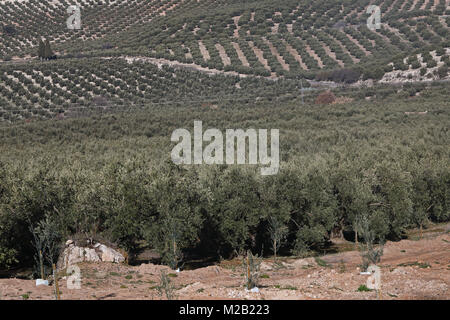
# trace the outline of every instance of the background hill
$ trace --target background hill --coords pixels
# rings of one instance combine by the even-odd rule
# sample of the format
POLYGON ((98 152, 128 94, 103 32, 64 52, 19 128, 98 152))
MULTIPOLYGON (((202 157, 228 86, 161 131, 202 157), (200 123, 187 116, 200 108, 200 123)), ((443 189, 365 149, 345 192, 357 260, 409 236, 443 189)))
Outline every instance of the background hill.
POLYGON ((19 1, 0 1, 0 60, 0 117, 4 120, 25 119, 35 116, 53 117, 69 109, 98 105, 134 104, 201 101, 215 103, 210 99, 223 100, 231 96, 235 98, 256 99, 262 96, 297 96, 300 88, 309 86, 308 80, 352 83, 367 80, 379 80, 384 83, 444 80, 449 80, 450 48, 448 36, 450 28, 449 0, 386 0, 305 1, 191 0, 151 1, 146 0, 54 1, 23 0, 19 1), (39 38, 48 39, 59 61, 38 61, 39 38), (381 12, 381 29, 371 30, 365 25, 369 16, 366 12, 368 5, 379 5, 381 12), (68 5, 78 5, 81 10, 81 30, 67 29, 68 5), (280 86, 272 83, 282 78, 284 82, 280 86))
MULTIPOLYGON (((127 251, 131 261, 136 261, 143 250, 158 252, 162 263, 176 269, 185 263, 214 263, 250 252, 263 255, 304 256, 323 254, 339 242, 354 248, 359 241, 368 245, 403 239, 411 228, 427 229, 434 224, 450 222, 449 84, 448 3, 441 1, 401 0, 383 1, 247 1, 243 0, 125 1, 23 1, 0 1, 0 221, 0 273, 19 267, 32 268, 39 251, 32 245, 35 234, 49 235, 46 264, 51 266, 57 255, 57 246, 69 239, 99 239, 127 251), (176 166, 171 160, 171 134, 177 128, 191 129, 194 120, 202 120, 204 128, 229 128, 280 129, 280 174, 263 178, 257 165, 176 166), (382 29, 368 30, 366 9, 371 4, 381 6, 382 29), (67 29, 68 5, 81 5, 81 30, 67 29)), ((449 254, 418 263, 433 263, 433 270, 444 271, 449 254)), ((354 298, 358 282, 344 288, 354 298)), ((392 277, 388 288, 398 288, 392 277)), ((429 296, 441 297, 439 289, 429 296)), ((421 253, 408 249, 408 256, 421 253)), ((441 239, 434 249, 443 247, 441 239)), ((406 291, 394 291, 405 297, 406 291)))

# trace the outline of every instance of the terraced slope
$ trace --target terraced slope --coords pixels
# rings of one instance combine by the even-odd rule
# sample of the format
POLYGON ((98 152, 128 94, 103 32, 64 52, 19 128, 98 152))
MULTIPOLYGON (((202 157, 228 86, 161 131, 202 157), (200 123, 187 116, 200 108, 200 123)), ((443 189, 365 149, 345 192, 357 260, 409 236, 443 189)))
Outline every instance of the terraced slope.
MULTIPOLYGON (((36 0, 8 1, 2 0, 0 4, 0 20, 7 28, 3 27, 0 55, 4 57, 35 55, 38 37, 48 37, 58 51, 73 53, 111 49, 117 51, 140 52, 150 56, 194 62, 200 65, 251 73, 261 72, 267 74, 262 65, 255 64, 249 67, 239 59, 235 44, 252 42, 263 52, 271 71, 281 74, 291 71, 295 73, 306 69, 296 57, 298 53, 309 69, 342 67, 388 55, 393 55, 429 45, 435 46, 448 45, 449 23, 449 1, 379 0, 321 1, 265 1, 185 0, 151 1, 145 0, 55 1, 43 2, 36 0), (380 6, 382 15, 382 28, 374 31, 368 29, 366 23, 368 16, 365 9, 372 4, 380 6), (69 30, 65 24, 69 16, 67 9, 69 5, 77 5, 81 8, 82 30, 69 30), (297 53, 292 54, 288 47, 293 47, 297 53)), ((243 44, 241 50, 248 61, 255 61, 255 52, 243 44)))
MULTIPOLYGON (((212 96, 217 93, 199 83, 191 84, 180 82, 177 73, 168 70, 162 78, 157 75, 162 71, 155 66, 127 65, 116 60, 111 64, 98 63, 97 58, 125 57, 149 57, 154 65, 166 64, 188 66, 192 69, 222 73, 231 72, 235 75, 246 75, 279 78, 329 80, 350 82, 367 79, 387 81, 400 80, 423 81, 449 78, 450 18, 450 0, 343 0, 339 1, 287 0, 280 1, 230 0, 57 0, 43 2, 38 0, 0 0, 0 79, 0 110, 33 109, 37 107, 47 110, 66 109, 69 104, 89 105, 96 96, 105 96, 108 101, 136 102, 179 99, 178 92, 195 96, 212 96), (59 62, 38 62, 37 55, 38 38, 49 39, 59 62), (366 24, 369 15, 366 11, 369 5, 379 5, 382 14, 381 29, 371 31, 366 24), (69 16, 67 9, 71 5, 79 6, 81 14, 81 30, 68 30, 66 22, 69 16), (190 85, 199 89, 187 94, 190 85), (341 69, 352 70, 348 73, 334 72, 341 69), (169 81, 161 87, 155 81, 169 81), (31 60, 37 61, 28 65, 31 60)), ((187 77, 195 82, 197 75, 191 75, 187 77)))
POLYGON ((281 97, 286 94, 298 91, 298 81, 293 80, 277 81, 254 77, 242 78, 235 76, 217 75, 212 77, 202 72, 164 66, 159 67, 151 63, 131 61, 121 58, 91 58, 87 59, 73 59, 31 63, 31 64, 0 66, 0 121, 4 120, 11 121, 21 119, 27 119, 37 116, 48 118, 69 116, 74 112, 82 112, 97 107, 107 110, 123 106, 128 107, 152 104, 181 103, 213 105, 224 101, 254 100, 260 97, 281 97))

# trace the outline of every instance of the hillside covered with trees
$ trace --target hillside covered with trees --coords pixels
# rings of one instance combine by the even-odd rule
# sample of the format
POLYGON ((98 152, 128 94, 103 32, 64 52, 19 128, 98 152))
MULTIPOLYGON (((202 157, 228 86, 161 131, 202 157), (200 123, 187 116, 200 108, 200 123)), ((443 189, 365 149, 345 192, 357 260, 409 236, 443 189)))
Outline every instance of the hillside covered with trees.
POLYGON ((410 228, 423 230, 433 224, 450 221, 449 79, 450 55, 450 11, 446 0, 144 0, 24 0, 20 1, 0 0, 0 273, 19 267, 33 269, 38 276, 37 234, 52 235, 45 239, 56 257, 67 239, 96 239, 128 253, 131 263, 144 250, 156 252, 173 270, 194 259, 211 263, 239 256, 314 256, 329 249, 333 240, 376 245, 403 239, 410 228), (277 175, 261 176, 258 165, 176 165, 170 160, 172 131, 185 127, 191 132, 195 120, 202 120, 204 128, 280 129, 280 169, 277 175), (378 30, 367 27, 369 4, 381 8, 381 25, 378 30), (67 28, 68 6, 80 7, 81 28, 67 28))
POLYGON ((152 106, 145 110, 102 115, 95 114, 88 118, 36 122, 1 129, 0 158, 0 263, 2 267, 32 264, 33 250, 29 226, 44 221, 62 240, 78 235, 108 240, 129 251, 131 256, 144 248, 152 248, 162 255, 163 262, 172 266, 188 260, 194 254, 215 259, 232 257, 249 249, 267 255, 273 254, 269 226, 276 220, 276 225, 286 231, 280 250, 283 255, 308 255, 326 248, 332 237, 344 237, 354 242, 362 221, 367 221, 377 240, 400 240, 409 227, 426 227, 430 223, 450 220, 449 199, 450 185, 448 132, 449 106, 447 86, 421 90, 422 97, 411 99, 409 93, 402 97, 397 93, 375 103, 362 98, 346 104, 318 105, 308 102, 304 105, 297 102, 264 102, 249 104, 234 103, 216 108, 193 106, 162 105, 152 106), (264 128, 268 126, 280 129, 281 153, 281 167, 278 175, 263 177, 255 166, 176 166, 170 160, 170 135, 177 127, 192 130, 193 122, 202 118, 205 128, 264 128), (404 113, 426 109, 426 115, 404 113))
MULTIPOLYGON (((43 2, 35 0, 15 1, 1 0, 0 5, 0 48, 0 117, 8 122, 35 117, 55 117, 67 110, 95 104, 99 97, 115 104, 138 104, 152 102, 190 100, 189 95, 201 96, 203 100, 218 94, 214 87, 223 87, 221 94, 241 95, 237 91, 247 92, 251 98, 261 96, 257 89, 249 88, 224 88, 228 84, 237 85, 236 77, 262 77, 276 81, 280 79, 293 81, 286 90, 295 95, 302 86, 308 87, 308 81, 333 81, 344 85, 366 80, 405 81, 448 80, 450 19, 446 1, 414 0, 279 1, 189 0, 152 1, 144 0, 60 1, 43 2), (171 68, 207 73, 213 84, 194 88, 178 85, 187 78, 199 76, 190 72, 175 71, 171 68), (370 29, 367 25, 369 4, 379 6, 381 14, 380 29, 370 29), (80 9, 81 29, 69 29, 67 7, 77 5, 80 9), (41 61, 56 58, 60 61, 41 61), (230 79, 224 80, 223 75, 229 75, 230 79)), ((256 86, 265 87, 257 80, 256 86)), ((281 89, 275 95, 284 95, 281 89)))

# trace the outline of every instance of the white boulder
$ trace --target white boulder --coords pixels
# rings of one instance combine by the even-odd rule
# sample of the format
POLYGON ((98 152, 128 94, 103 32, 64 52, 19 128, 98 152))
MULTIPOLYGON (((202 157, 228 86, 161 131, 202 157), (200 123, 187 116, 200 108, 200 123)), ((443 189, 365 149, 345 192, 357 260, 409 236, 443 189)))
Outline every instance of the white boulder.
POLYGON ((106 262, 108 262, 121 263, 125 261, 125 259, 123 255, 117 251, 113 249, 102 244, 97 244, 93 247, 97 247, 95 248, 100 251, 100 255, 101 261, 106 262))
POLYGON ((74 241, 70 240, 66 241, 66 246, 58 262, 58 269, 64 269, 72 265, 83 262, 104 262, 121 263, 125 261, 125 257, 119 252, 109 247, 100 243, 95 244, 93 247, 82 247, 75 245, 74 241))

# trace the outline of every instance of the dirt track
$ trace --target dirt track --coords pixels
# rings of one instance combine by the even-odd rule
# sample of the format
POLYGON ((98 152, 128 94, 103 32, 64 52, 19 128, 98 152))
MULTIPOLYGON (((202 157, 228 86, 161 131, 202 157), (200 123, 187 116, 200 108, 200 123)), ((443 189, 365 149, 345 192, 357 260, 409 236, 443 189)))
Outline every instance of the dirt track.
MULTIPOLYGON (((304 259, 283 259, 282 266, 275 267, 271 260, 265 259, 261 265, 261 279, 258 293, 248 293, 243 286, 243 272, 239 260, 225 261, 219 265, 188 271, 175 272, 166 267, 152 264, 143 264, 139 266, 132 266, 104 263, 81 264, 82 289, 67 289, 66 279, 59 280, 63 299, 162 299, 156 288, 159 283, 160 272, 165 269, 171 276, 177 299, 377 299, 376 291, 358 292, 358 287, 367 281, 367 275, 360 275, 359 265, 361 260, 358 250, 347 252, 323 256, 319 259, 310 258, 304 259)), ((450 300, 450 235, 447 229, 439 235, 428 234, 426 239, 416 241, 408 240, 397 242, 387 242, 381 262, 382 299, 439 299, 450 300)), ((0 279, 0 299, 54 299, 52 287, 35 287, 34 280, 0 279)))

